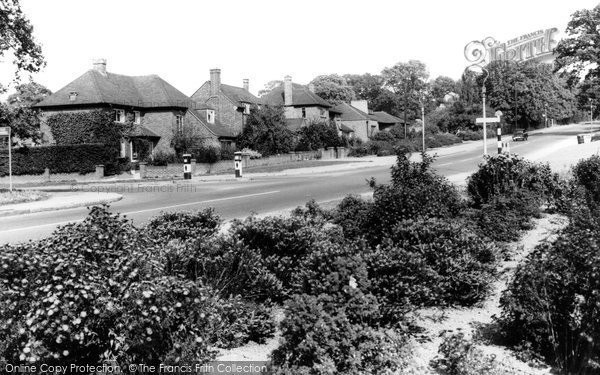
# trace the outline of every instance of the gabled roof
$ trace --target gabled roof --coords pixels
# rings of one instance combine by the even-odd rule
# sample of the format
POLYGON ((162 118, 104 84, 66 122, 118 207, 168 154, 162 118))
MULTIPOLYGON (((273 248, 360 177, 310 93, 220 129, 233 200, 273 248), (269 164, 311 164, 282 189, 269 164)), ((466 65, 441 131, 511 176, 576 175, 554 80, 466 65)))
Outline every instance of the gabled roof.
POLYGON ((372 116, 375 117, 376 120, 381 123, 401 123, 405 122, 403 120, 384 111, 375 111, 377 112, 373 112, 372 116))
POLYGON ((157 75, 139 76, 129 76, 111 73, 104 74, 92 69, 82 75, 36 105, 38 107, 73 106, 95 104, 111 104, 145 108, 168 107, 188 108, 192 100, 157 75), (75 100, 70 100, 71 93, 76 93, 75 100))
POLYGON ((334 110, 338 111, 341 115, 341 121, 350 121, 371 120, 376 120, 373 116, 366 113, 354 107, 347 103, 342 103, 334 107, 334 110))
POLYGON ((226 126, 221 123, 215 118, 214 123, 209 123, 206 119, 206 110, 190 110, 190 113, 195 117, 214 134, 218 137, 236 138, 237 134, 235 134, 226 126))
POLYGON ((252 94, 247 90, 243 88, 229 85, 225 84, 221 84, 221 92, 228 97, 234 102, 245 103, 258 104, 262 103, 260 99, 252 94))
MULTIPOLYGON (((324 99, 319 96, 308 89, 308 87, 298 84, 292 82, 292 106, 319 106, 331 109, 332 105, 324 99)), ((285 105, 284 94, 284 83, 282 83, 265 95, 261 97, 263 104, 270 105, 285 105)))

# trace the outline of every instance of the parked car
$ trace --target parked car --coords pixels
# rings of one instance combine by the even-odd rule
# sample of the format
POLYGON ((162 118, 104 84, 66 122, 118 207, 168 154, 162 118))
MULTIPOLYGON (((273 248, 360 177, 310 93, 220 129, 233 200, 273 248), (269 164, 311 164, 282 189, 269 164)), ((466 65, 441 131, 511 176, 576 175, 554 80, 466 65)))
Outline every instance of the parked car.
POLYGON ((522 129, 518 129, 513 133, 512 140, 515 141, 527 141, 528 137, 528 134, 526 130, 522 129))

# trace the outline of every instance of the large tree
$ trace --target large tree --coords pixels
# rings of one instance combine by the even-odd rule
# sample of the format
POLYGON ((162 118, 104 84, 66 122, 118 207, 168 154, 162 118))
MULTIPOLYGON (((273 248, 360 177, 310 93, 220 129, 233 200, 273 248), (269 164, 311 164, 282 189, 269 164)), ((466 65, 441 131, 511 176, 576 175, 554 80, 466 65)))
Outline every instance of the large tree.
POLYGON ((385 87, 397 95, 401 108, 404 113, 405 133, 406 134, 407 117, 409 112, 412 113, 413 117, 417 117, 420 110, 419 100, 426 88, 426 82, 429 76, 427 68, 423 62, 416 60, 409 60, 411 61, 398 63, 391 67, 386 67, 382 72, 385 87))
POLYGON ((314 78, 310 83, 314 85, 315 93, 324 99, 335 105, 344 102, 348 102, 356 98, 353 88, 347 82, 345 78, 336 74, 331 74, 329 75, 321 75, 314 78))
POLYGON ((292 150, 294 145, 293 133, 285 126, 285 118, 284 111, 282 106, 272 106, 264 105, 259 108, 255 106, 251 108, 247 121, 242 133, 237 140, 237 145, 239 149, 248 148, 259 152, 264 156, 282 153, 286 153, 292 150))
MULTIPOLYGON (((40 46, 33 37, 33 28, 28 20, 23 13, 18 0, 0 0, 0 59, 10 56, 15 69, 15 80, 19 80, 21 72, 27 72, 31 73, 39 71, 43 67, 45 63, 40 46)), ((8 82, 0 82, 0 93, 5 91, 6 87, 2 85, 8 82)))
POLYGON ((345 74, 343 77, 349 86, 351 86, 358 100, 366 100, 370 103, 374 102, 381 94, 383 89, 383 78, 379 75, 374 75, 367 73, 361 75, 355 74, 345 74))
POLYGON ((445 76, 439 76, 430 83, 429 91, 432 97, 438 105, 444 103, 445 96, 451 93, 457 93, 457 84, 452 78, 445 76))
POLYGON ((22 140, 29 139, 35 142, 39 141, 41 136, 40 131, 40 121, 38 111, 31 107, 38 103, 52 93, 43 85, 33 82, 18 85, 15 92, 7 98, 6 104, 0 105, 0 122, 1 126, 10 126, 12 131, 15 136, 22 140))

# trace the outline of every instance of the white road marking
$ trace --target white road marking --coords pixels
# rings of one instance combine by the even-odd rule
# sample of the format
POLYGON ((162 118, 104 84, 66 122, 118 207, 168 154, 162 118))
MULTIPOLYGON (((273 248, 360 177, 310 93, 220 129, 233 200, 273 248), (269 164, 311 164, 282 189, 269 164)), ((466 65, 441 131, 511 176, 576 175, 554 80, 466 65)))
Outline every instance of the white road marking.
MULTIPOLYGON (((122 215, 128 215, 148 212, 166 210, 174 208, 207 203, 252 197, 260 196, 265 195, 278 193, 281 191, 270 191, 266 192, 228 197, 201 201, 192 202, 168 206, 164 206, 160 207, 142 210, 135 211, 121 212, 122 215)), ((6 233, 22 231, 27 230, 31 230, 42 227, 62 225, 70 223, 74 223, 83 221, 83 219, 79 219, 73 220, 44 224, 21 228, 17 228, 6 230, 0 231, 0 233, 6 233)))

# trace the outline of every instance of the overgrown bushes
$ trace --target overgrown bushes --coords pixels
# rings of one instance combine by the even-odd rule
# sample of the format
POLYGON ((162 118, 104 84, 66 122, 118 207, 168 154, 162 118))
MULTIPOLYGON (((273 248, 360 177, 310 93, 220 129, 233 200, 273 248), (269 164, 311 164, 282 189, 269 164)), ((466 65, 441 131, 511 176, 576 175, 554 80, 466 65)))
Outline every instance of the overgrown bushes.
MULTIPOLYGON (((83 174, 87 173, 94 172, 96 165, 105 165, 105 174, 112 174, 116 173, 120 170, 118 158, 118 149, 102 144, 78 144, 74 145, 54 145, 34 147, 24 147, 13 149, 12 168, 13 175, 37 174, 43 174, 46 167, 50 169, 50 173, 79 173, 83 174)), ((0 158, 0 177, 8 175, 8 158, 0 158)))

